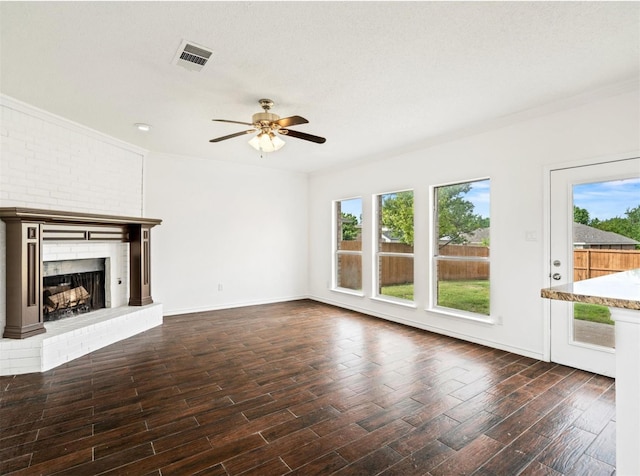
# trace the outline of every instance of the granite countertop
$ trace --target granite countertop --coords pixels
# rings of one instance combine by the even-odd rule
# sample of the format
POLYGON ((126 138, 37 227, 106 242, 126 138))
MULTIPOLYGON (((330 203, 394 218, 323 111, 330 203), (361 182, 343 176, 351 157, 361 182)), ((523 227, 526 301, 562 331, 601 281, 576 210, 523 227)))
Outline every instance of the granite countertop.
POLYGON ((640 310, 640 269, 627 271, 543 289, 541 291, 541 297, 559 300, 599 304, 611 307, 640 310))

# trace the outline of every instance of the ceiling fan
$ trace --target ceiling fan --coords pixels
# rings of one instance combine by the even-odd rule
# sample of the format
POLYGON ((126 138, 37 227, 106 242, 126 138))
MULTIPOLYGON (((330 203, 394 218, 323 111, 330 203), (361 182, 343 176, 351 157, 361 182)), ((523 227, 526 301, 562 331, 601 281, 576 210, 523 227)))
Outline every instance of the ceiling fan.
POLYGON ((274 103, 269 99, 260 99, 259 104, 263 108, 264 112, 255 113, 252 117, 252 122, 245 122, 222 119, 213 119, 213 121, 247 125, 253 128, 244 131, 216 138, 208 141, 213 143, 256 132, 260 132, 248 143, 261 152, 270 152, 278 150, 285 145, 284 141, 277 136, 280 135, 287 136, 321 144, 326 142, 325 138, 289 129, 289 127, 307 123, 309 121, 299 115, 281 118, 276 114, 269 112, 274 103))

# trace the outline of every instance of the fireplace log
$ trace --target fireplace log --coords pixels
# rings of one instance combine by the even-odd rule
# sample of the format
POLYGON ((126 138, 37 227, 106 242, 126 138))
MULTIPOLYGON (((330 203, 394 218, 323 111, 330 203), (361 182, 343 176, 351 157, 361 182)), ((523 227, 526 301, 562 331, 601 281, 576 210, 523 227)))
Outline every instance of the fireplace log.
POLYGON ((59 309, 72 308, 82 304, 85 304, 90 295, 83 286, 74 288, 51 295, 47 299, 47 304, 51 306, 55 309, 59 309))
POLYGON ((64 285, 49 286, 45 286, 44 289, 44 293, 45 297, 67 291, 71 289, 71 285, 67 284, 62 284, 64 285))

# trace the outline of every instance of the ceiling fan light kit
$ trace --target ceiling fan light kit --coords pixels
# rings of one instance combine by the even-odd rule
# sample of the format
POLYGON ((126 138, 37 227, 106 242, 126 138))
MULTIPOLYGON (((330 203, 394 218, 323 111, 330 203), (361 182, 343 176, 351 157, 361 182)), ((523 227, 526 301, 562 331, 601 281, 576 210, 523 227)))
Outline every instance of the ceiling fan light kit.
POLYGON ((277 136, 272 132, 264 133, 266 132, 262 132, 250 139, 249 144, 257 150, 265 153, 277 151, 285 145, 285 142, 277 136))
POLYGON ((249 144, 257 150, 264 153, 276 151, 283 147, 285 143, 278 135, 284 135, 321 144, 325 142, 325 138, 301 132, 289 130, 288 127, 308 123, 306 119, 300 116, 292 116, 281 119, 277 114, 269 112, 274 103, 269 99, 262 99, 258 102, 264 111, 252 115, 252 123, 221 119, 213 119, 213 121, 248 125, 254 128, 247 130, 209 140, 213 143, 225 140, 259 131, 259 133, 250 140, 249 144))

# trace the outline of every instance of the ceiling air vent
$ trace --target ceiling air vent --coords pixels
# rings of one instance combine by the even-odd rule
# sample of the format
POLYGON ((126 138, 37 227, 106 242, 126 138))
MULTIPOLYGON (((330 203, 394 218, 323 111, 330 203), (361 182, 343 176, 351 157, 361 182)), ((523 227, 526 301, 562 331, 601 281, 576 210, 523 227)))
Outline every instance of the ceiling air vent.
POLYGON ((183 41, 174 59, 175 64, 191 71, 201 71, 210 59, 212 52, 203 47, 192 42, 188 42, 183 40, 183 41))

